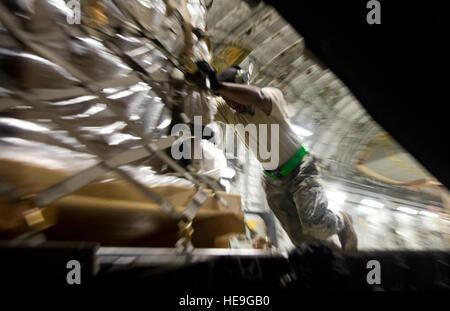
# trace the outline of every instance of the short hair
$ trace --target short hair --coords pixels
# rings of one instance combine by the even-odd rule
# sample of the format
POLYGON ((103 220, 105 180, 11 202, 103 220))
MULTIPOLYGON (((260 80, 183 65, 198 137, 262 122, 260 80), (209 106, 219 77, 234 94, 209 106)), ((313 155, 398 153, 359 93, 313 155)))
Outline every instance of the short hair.
POLYGON ((222 82, 229 82, 234 83, 235 81, 235 77, 238 71, 238 70, 243 69, 239 66, 235 65, 225 69, 219 73, 217 75, 219 81, 222 82))

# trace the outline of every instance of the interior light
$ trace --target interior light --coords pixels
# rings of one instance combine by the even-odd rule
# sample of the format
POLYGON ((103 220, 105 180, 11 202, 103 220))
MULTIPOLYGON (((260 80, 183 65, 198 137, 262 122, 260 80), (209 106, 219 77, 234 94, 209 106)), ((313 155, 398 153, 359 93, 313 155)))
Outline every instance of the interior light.
POLYGON ((373 200, 367 199, 363 199, 362 201, 361 199, 361 204, 371 207, 378 208, 383 208, 384 206, 384 204, 373 200))
POLYGON ((329 200, 331 200, 339 203, 343 203, 345 200, 347 196, 345 193, 338 191, 327 191, 326 194, 329 200))
POLYGON ((438 214, 426 211, 420 211, 419 214, 425 216, 433 218, 438 218, 439 216, 438 214))
POLYGON ((418 214, 418 211, 414 209, 406 207, 401 206, 396 209, 399 211, 401 211, 409 214, 416 215, 418 214))

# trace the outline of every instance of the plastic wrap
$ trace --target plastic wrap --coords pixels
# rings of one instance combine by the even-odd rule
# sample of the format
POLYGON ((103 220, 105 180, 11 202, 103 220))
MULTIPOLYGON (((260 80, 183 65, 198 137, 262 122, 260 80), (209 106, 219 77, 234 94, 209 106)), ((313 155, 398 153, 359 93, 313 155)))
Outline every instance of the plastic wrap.
POLYGON ((79 81, 68 73, 65 69, 45 59, 34 54, 29 53, 14 49, 5 49, 0 47, 0 61, 1 67, 0 76, 2 87, 24 89, 31 89, 40 88, 44 89, 53 88, 67 88, 75 85, 79 81))
POLYGON ((97 40, 85 37, 76 37, 69 41, 68 47, 70 52, 70 63, 78 69, 83 71, 84 74, 94 81, 112 79, 127 75, 132 70, 122 62, 119 57, 115 56, 110 52, 97 40))
POLYGON ((163 0, 140 0, 138 1, 120 1, 123 5, 127 5, 129 11, 136 20, 150 33, 165 47, 170 54, 176 57, 180 56, 184 48, 184 44, 183 40, 179 40, 180 36, 183 32, 182 26, 175 15, 169 16, 166 15, 166 7, 163 0))
MULTIPOLYGON (((208 144, 204 151, 212 156, 193 163, 201 174, 189 174, 184 161, 175 162, 169 155, 171 146, 177 138, 170 136, 172 126, 178 122, 193 123, 196 116, 201 116, 203 125, 210 123, 215 112, 204 86, 188 84, 184 79, 184 74, 196 71, 195 61, 212 61, 206 41, 205 9, 199 0, 173 0, 174 10, 171 15, 164 0, 80 0, 80 23, 69 21, 75 8, 62 0, 8 0, 0 2, 0 181, 13 185, 19 196, 14 209, 9 207, 10 195, 0 191, 0 221, 0 238, 7 234, 17 235, 31 229, 37 231, 53 229, 48 238, 93 240, 121 245, 136 242, 123 239, 132 230, 135 238, 145 236, 148 241, 154 241, 153 234, 163 236, 172 228, 173 237, 177 237, 176 220, 193 220, 199 211, 206 218, 212 212, 221 214, 223 224, 229 224, 234 218, 233 232, 244 229, 240 214, 240 197, 219 193, 220 186, 214 179, 220 179, 220 156, 208 144), (170 229, 162 219, 172 219, 170 229), (209 196, 208 191, 215 191, 217 195, 209 196), (101 233, 101 237, 92 233, 96 230, 101 233)), ((228 234, 227 230, 215 233, 208 229, 208 235, 197 235, 198 243, 212 246, 216 235, 228 234), (201 240, 207 238, 212 239, 206 244, 201 240)), ((182 236, 183 244, 191 238, 182 236)))
MULTIPOLYGON (((165 0, 145 0, 81 1, 81 24, 69 24, 67 20, 70 9, 63 0, 9 0, 2 3, 5 10, 1 13, 0 28, 0 140, 1 146, 0 159, 10 159, 43 165, 51 169, 65 170, 69 172, 79 171, 90 165, 124 150, 142 147, 145 139, 155 139, 168 135, 173 116, 171 111, 176 105, 191 121, 196 114, 202 116, 203 124, 209 124, 215 111, 208 101, 208 95, 206 91, 178 80, 173 83, 173 70, 185 71, 186 39, 180 14, 167 15, 165 0)), ((192 50, 191 61, 203 60, 210 61, 211 56, 205 41, 196 35, 206 31, 205 10, 199 0, 190 0, 187 4, 191 24, 195 31, 191 33, 192 50)), ((156 183, 152 176, 157 176, 158 171, 152 170, 144 160, 127 167, 127 171, 135 178, 147 184, 156 183)), ((176 9, 181 8, 182 0, 174 1, 176 9)))

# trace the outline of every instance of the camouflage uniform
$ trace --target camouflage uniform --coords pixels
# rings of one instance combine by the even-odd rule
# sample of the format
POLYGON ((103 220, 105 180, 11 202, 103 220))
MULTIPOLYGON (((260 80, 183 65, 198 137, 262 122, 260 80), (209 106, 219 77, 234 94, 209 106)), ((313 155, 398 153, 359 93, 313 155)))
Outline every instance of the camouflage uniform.
POLYGON ((341 215, 335 214, 331 210, 327 209, 328 203, 323 187, 320 180, 320 172, 314 156, 309 153, 303 157, 301 162, 290 174, 279 179, 272 178, 264 174, 263 178, 263 182, 269 206, 280 222, 295 246, 299 246, 304 242, 311 242, 319 240, 324 240, 336 233, 344 227, 344 223, 341 215))

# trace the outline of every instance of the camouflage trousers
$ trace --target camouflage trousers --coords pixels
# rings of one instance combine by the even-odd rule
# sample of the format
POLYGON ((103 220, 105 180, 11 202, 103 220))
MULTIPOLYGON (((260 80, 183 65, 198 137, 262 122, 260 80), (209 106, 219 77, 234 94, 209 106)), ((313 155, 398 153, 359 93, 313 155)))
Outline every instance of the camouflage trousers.
POLYGON ((263 174, 263 184, 269 206, 284 228, 293 244, 298 247, 302 242, 311 242, 324 240, 336 233, 343 228, 344 223, 341 215, 336 214, 327 208, 328 202, 325 192, 320 180, 320 172, 315 160, 314 156, 309 153, 303 157, 302 161, 290 174, 279 179, 275 179, 263 174))

